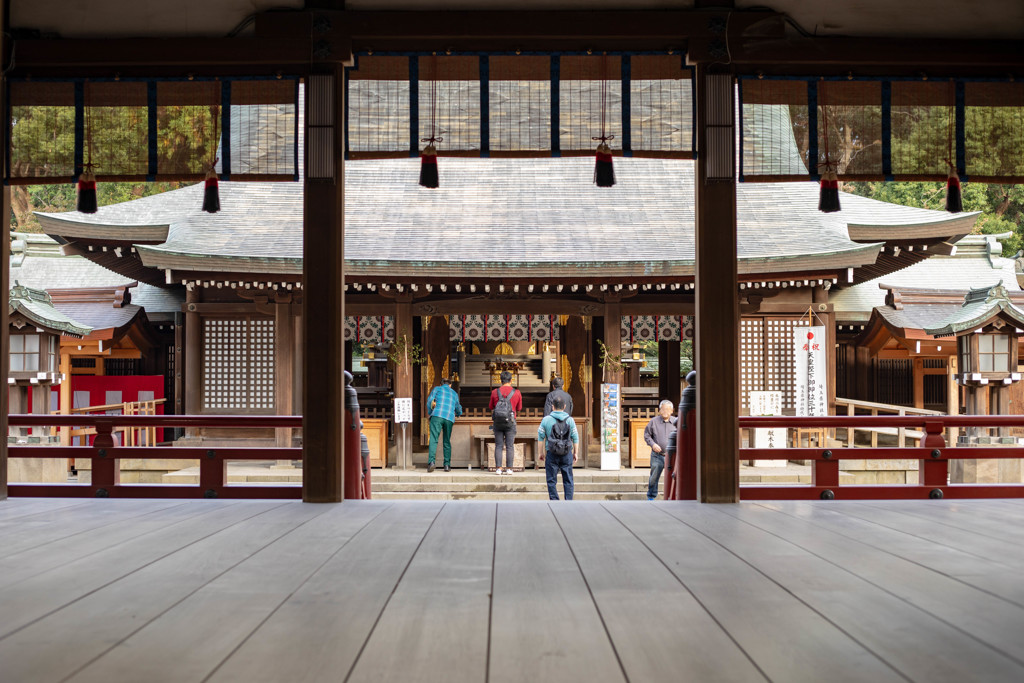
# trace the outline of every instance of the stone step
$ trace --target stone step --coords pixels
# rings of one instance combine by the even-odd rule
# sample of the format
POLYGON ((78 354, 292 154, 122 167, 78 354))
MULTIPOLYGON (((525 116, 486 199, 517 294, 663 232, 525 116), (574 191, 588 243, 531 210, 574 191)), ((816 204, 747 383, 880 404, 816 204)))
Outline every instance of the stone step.
MULTIPOLYGON (((546 481, 507 481, 471 482, 372 482, 372 492, 445 492, 458 493, 481 492, 547 492, 546 481)), ((580 492, 598 492, 613 493, 646 492, 648 483, 588 482, 574 481, 574 490, 580 492)))
MULTIPOLYGON (((546 491, 542 493, 538 492, 389 492, 373 493, 373 498, 377 500, 397 499, 406 500, 484 500, 507 501, 548 500, 546 491)), ((602 501, 607 500, 646 500, 646 493, 636 493, 622 492, 616 493, 586 492, 574 491, 574 500, 602 501)), ((559 485, 559 495, 562 495, 561 485, 559 485)))

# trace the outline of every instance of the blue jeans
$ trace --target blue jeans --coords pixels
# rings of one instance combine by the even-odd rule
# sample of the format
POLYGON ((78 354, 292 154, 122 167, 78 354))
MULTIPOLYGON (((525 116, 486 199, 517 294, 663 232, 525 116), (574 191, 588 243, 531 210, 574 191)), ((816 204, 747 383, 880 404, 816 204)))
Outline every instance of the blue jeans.
POLYGON ((505 451, 505 467, 512 470, 514 461, 514 442, 516 434, 516 427, 514 423, 508 429, 504 430, 494 429, 495 443, 495 458, 496 468, 502 468, 502 452, 505 451))
POLYGON ((650 458, 650 475, 648 491, 648 499, 656 498, 658 494, 659 481, 665 466, 665 455, 652 452, 650 458))
POLYGON ((574 488, 573 481, 573 454, 557 455, 547 452, 545 460, 545 468, 549 499, 558 501, 557 484, 558 473, 561 472, 565 500, 572 500, 574 488))

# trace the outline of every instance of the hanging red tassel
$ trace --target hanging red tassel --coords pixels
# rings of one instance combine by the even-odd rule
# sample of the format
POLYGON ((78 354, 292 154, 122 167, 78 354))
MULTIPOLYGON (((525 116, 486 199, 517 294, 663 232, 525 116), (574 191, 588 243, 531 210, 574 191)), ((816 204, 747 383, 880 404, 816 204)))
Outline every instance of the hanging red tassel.
POLYGON ((948 175, 946 192, 945 211, 953 213, 958 213, 963 211, 962 194, 959 178, 955 170, 951 168, 948 175))
POLYGON ((79 178, 77 186, 77 190, 76 211, 83 213, 96 213, 98 209, 98 205, 96 184, 96 180, 91 168, 87 166, 79 178))
POLYGON ((839 196, 838 181, 836 173, 828 169, 823 176, 820 184, 819 203, 818 210, 825 213, 837 212, 841 210, 839 196))
POLYGON ((204 196, 202 210, 209 213, 216 213, 220 211, 219 188, 219 180, 215 171, 212 168, 207 174, 205 179, 204 196))
POLYGON ((604 141, 597 147, 594 177, 594 183, 599 187, 613 187, 616 183, 613 165, 613 159, 610 147, 604 141))
POLYGON ((424 148, 421 154, 421 164, 419 184, 425 188, 439 188, 439 177, 437 165, 437 156, 436 149, 431 142, 424 148))

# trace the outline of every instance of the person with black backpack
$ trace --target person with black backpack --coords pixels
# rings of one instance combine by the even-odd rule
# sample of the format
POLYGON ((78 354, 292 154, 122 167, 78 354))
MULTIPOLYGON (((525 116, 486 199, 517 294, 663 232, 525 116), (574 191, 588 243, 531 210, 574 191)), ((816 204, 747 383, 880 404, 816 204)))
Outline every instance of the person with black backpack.
POLYGON ((512 474, 514 463, 514 443, 516 432, 516 415, 522 410, 522 401, 521 394, 512 385, 512 373, 504 369, 500 374, 501 385, 492 391, 488 408, 492 411, 492 427, 495 438, 495 452, 496 474, 512 474), (505 470, 502 469, 502 455, 505 451, 505 470))
POLYGON ((579 438, 575 422, 565 411, 565 400, 557 396, 553 402, 553 411, 541 421, 538 431, 538 440, 544 442, 544 452, 540 457, 545 463, 546 477, 550 500, 558 500, 557 485, 558 472, 562 474, 563 489, 566 500, 572 500, 574 491, 572 467, 578 459, 578 446, 579 438))

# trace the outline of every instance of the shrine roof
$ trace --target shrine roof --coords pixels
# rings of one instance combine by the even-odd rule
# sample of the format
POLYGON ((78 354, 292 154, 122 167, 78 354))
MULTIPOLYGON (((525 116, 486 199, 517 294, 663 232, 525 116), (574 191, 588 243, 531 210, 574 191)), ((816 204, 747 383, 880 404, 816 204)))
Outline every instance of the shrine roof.
MULTIPOLYGON (((474 160, 446 158, 441 161, 441 188, 434 190, 419 187, 417 159, 349 162, 346 177, 346 268, 353 275, 421 274, 428 266, 434 276, 531 274, 573 275, 599 267, 602 275, 692 275, 694 252, 694 166, 690 161, 616 158, 617 186, 599 189, 592 184, 593 162, 588 158, 474 160)), ((301 273, 303 188, 300 183, 224 183, 220 185, 222 212, 211 215, 201 212, 203 186, 198 185, 102 208, 95 214, 36 214, 47 233, 67 238, 134 243, 144 263, 151 268, 203 271, 301 273)), ((781 272, 853 268, 874 263, 881 244, 851 240, 851 225, 869 231, 880 226, 887 239, 940 239, 969 233, 977 214, 955 214, 898 206, 843 193, 841 213, 824 214, 817 211, 818 189, 814 182, 764 184, 740 183, 737 190, 739 273, 781 272)))
POLYGON ((960 306, 947 317, 934 325, 924 328, 925 333, 936 337, 956 335, 966 332, 971 332, 985 325, 997 316, 1006 318, 1015 323, 1017 327, 1024 328, 1024 311, 1015 306, 1001 282, 994 285, 969 290, 960 306))
POLYGON ((89 325, 82 323, 68 312, 60 310, 54 306, 48 294, 44 291, 28 287, 16 281, 9 291, 9 315, 19 312, 39 327, 71 337, 82 337, 90 333, 92 329, 89 325))
POLYGON ((1010 234, 997 235, 968 235, 956 242, 956 252, 951 255, 936 255, 903 269, 872 280, 830 292, 829 301, 833 304, 838 322, 864 322, 870 317, 872 310, 884 305, 888 288, 933 288, 954 291, 956 298, 955 305, 959 305, 965 292, 972 287, 990 286, 1002 280, 1009 293, 1020 291, 1014 272, 1014 260, 1001 256, 1001 241, 1010 234))
MULTIPOLYGON (((14 232, 9 275, 12 286, 15 280, 27 286, 38 289, 61 289, 113 287, 129 285, 133 280, 96 264, 81 256, 62 256, 59 244, 46 235, 14 232)), ((132 302, 144 308, 150 316, 180 312, 184 299, 183 293, 176 289, 166 289, 141 283, 132 289, 132 302)))

